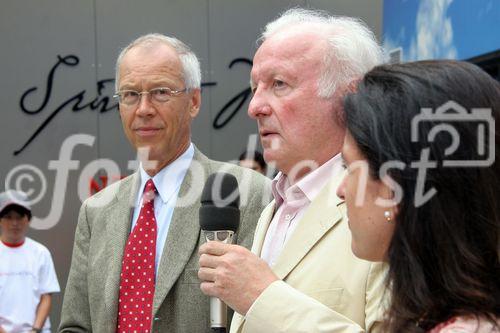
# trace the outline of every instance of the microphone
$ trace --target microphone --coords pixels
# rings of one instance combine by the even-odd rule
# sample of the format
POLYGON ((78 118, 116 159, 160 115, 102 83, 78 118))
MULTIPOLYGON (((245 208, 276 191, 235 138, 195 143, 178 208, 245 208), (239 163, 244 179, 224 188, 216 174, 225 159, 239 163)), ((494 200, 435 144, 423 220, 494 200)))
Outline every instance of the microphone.
MULTIPOLYGON (((234 235, 239 226, 240 218, 240 212, 239 207, 240 199, 237 179, 232 175, 227 173, 219 172, 210 175, 205 184, 201 197, 201 206, 199 210, 199 220, 201 229, 205 235, 206 241, 216 241, 229 244, 233 242, 234 235)), ((212 332, 226 333, 227 323, 227 306, 219 299, 215 297, 210 297, 210 319, 212 332)))

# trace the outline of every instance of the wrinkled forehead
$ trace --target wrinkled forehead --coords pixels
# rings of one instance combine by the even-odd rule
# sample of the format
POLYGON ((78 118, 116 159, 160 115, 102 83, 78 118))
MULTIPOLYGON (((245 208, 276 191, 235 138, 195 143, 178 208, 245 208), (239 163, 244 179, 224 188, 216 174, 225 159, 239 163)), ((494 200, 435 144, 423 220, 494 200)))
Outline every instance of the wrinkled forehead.
POLYGON ((120 64, 119 73, 119 83, 120 88, 124 84, 135 84, 143 79, 152 80, 161 80, 165 79, 183 81, 184 77, 183 68, 178 53, 170 46, 163 43, 158 43, 154 44, 141 44, 130 49, 124 56, 120 64))
POLYGON ((319 70, 322 66, 328 41, 323 37, 319 36, 317 32, 307 30, 303 31, 291 30, 293 31, 286 30, 275 34, 266 39, 258 49, 254 58, 254 62, 252 74, 273 67, 279 66, 286 67, 291 69, 296 68, 299 72, 306 69, 309 71, 319 70))
POLYGON ((128 50, 125 54, 120 65, 120 70, 133 64, 136 68, 138 64, 142 64, 145 66, 161 65, 170 67, 171 69, 182 70, 182 66, 179 55, 173 47, 165 43, 158 42, 154 43, 146 43, 137 45, 128 50))

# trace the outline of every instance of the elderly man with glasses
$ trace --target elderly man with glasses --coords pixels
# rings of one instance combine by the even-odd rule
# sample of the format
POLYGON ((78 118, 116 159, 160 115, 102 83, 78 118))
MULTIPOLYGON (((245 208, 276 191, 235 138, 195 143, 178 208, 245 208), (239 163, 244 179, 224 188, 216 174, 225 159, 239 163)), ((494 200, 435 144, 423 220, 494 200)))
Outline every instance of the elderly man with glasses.
POLYGON ((246 247, 250 246, 258 216, 266 203, 263 199, 267 178, 250 170, 208 159, 191 143, 191 123, 199 111, 201 100, 201 79, 199 63, 193 52, 182 42, 177 39, 158 34, 150 34, 139 38, 123 49, 118 58, 116 66, 116 91, 123 128, 128 139, 139 152, 141 164, 134 174, 112 185, 85 201, 81 208, 76 233, 71 268, 65 293, 60 328, 61 332, 210 332, 209 299, 200 292, 197 275, 198 261, 197 249, 204 240, 200 232, 198 217, 201 190, 210 174, 221 171, 233 174, 239 182, 241 201, 241 220, 237 243, 246 247))

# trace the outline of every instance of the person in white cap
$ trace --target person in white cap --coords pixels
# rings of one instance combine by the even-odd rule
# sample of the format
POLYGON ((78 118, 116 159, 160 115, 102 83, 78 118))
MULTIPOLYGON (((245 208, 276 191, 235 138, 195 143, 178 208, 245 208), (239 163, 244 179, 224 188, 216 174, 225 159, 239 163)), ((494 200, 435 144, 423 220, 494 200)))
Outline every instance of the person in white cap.
POLYGON ((32 215, 30 206, 25 193, 16 191, 8 191, 0 194, 0 333, 35 332, 50 332, 50 323, 49 316, 51 305, 51 294, 60 291, 59 285, 50 252, 45 246, 31 239, 26 236, 32 215))

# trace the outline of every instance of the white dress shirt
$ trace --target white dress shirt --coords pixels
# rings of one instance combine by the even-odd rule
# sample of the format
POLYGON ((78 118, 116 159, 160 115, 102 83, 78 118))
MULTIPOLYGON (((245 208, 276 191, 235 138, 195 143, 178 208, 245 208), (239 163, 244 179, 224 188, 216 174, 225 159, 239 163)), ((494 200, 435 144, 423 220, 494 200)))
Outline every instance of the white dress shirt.
POLYGON ((194 156, 194 148, 192 142, 187 150, 175 160, 158 172, 154 177, 150 177, 145 171, 141 163, 139 167, 141 181, 137 195, 136 202, 132 222, 132 231, 135 226, 139 215, 142 204, 142 198, 145 185, 148 180, 152 178, 158 193, 154 201, 154 211, 157 224, 156 259, 155 260, 155 270, 157 275, 160 261, 167 237, 169 227, 173 214, 181 185, 194 156))

